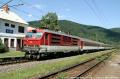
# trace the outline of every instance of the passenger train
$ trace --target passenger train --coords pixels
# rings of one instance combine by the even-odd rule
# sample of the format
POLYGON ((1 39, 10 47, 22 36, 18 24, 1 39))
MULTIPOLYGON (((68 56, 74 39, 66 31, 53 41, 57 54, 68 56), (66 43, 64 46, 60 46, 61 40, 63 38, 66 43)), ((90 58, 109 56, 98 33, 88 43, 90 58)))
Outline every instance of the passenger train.
POLYGON ((56 53, 63 53, 78 52, 86 51, 99 50, 110 49, 110 47, 106 44, 98 42, 83 38, 72 35, 67 34, 62 32, 58 32, 45 29, 34 29, 36 30, 31 30, 27 33, 25 38, 23 40, 23 44, 24 48, 23 49, 26 53, 25 57, 26 56, 28 58, 32 58, 39 59, 41 56, 53 53, 53 54, 56 53))

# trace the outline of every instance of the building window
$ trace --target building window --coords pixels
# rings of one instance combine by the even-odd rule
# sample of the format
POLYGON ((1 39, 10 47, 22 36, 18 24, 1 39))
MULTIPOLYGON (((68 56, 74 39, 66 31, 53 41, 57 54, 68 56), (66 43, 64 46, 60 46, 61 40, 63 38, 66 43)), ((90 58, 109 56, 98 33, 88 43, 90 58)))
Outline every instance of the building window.
POLYGON ((9 27, 9 23, 5 23, 5 26, 9 27))
POLYGON ((24 27, 20 26, 18 28, 18 32, 20 33, 24 33, 24 27))
POLYGON ((15 25, 11 24, 11 27, 14 28, 15 28, 15 25))
POLYGON ((10 45, 13 49, 14 45, 14 39, 11 39, 11 44, 10 45))
POLYGON ((13 30, 7 29, 6 28, 6 33, 10 33, 13 34, 13 30))

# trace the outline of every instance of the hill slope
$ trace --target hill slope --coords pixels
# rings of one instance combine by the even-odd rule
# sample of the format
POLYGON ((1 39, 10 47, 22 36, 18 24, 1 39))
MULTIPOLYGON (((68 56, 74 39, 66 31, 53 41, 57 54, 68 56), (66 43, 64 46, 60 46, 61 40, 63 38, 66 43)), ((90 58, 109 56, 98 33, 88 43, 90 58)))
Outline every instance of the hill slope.
POLYGON ((109 30, 113 30, 112 31, 120 33, 120 28, 112 28, 109 30))
MULTIPOLYGON (((60 20, 59 23, 60 26, 62 27, 59 29, 67 33, 68 32, 69 32, 73 35, 75 35, 86 38, 102 42, 109 44, 120 44, 120 33, 115 32, 111 30, 103 28, 96 26, 85 25, 76 23, 71 21, 65 20, 60 20)), ((40 22, 38 21, 33 21, 28 23, 31 23, 29 24, 37 27, 41 26, 40 25, 40 22)))

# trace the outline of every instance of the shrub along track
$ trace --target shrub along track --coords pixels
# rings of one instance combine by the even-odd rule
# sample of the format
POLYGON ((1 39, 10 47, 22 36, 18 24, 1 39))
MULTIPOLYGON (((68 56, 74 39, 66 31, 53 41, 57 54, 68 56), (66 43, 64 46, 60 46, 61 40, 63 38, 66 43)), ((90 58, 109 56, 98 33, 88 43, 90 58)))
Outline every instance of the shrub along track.
POLYGON ((98 66, 100 65, 98 64, 100 64, 110 56, 113 51, 109 51, 111 52, 108 52, 100 56, 98 56, 96 57, 83 62, 72 66, 70 67, 68 67, 58 71, 52 72, 48 74, 41 76, 32 77, 32 79, 56 79, 60 78, 65 79, 63 78, 68 79, 75 79, 79 77, 81 77, 94 68, 98 66))
POLYGON ((29 60, 24 57, 9 57, 5 58, 0 58, 0 65, 6 65, 19 63, 28 62, 33 61, 34 60, 29 60))

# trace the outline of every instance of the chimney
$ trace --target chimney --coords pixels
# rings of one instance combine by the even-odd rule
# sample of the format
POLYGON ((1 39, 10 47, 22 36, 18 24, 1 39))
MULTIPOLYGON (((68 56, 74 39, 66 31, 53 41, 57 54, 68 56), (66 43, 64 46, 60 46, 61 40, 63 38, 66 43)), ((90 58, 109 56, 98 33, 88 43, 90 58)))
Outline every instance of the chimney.
POLYGON ((9 9, 8 5, 4 5, 3 8, 3 9, 7 14, 9 10, 9 9))

